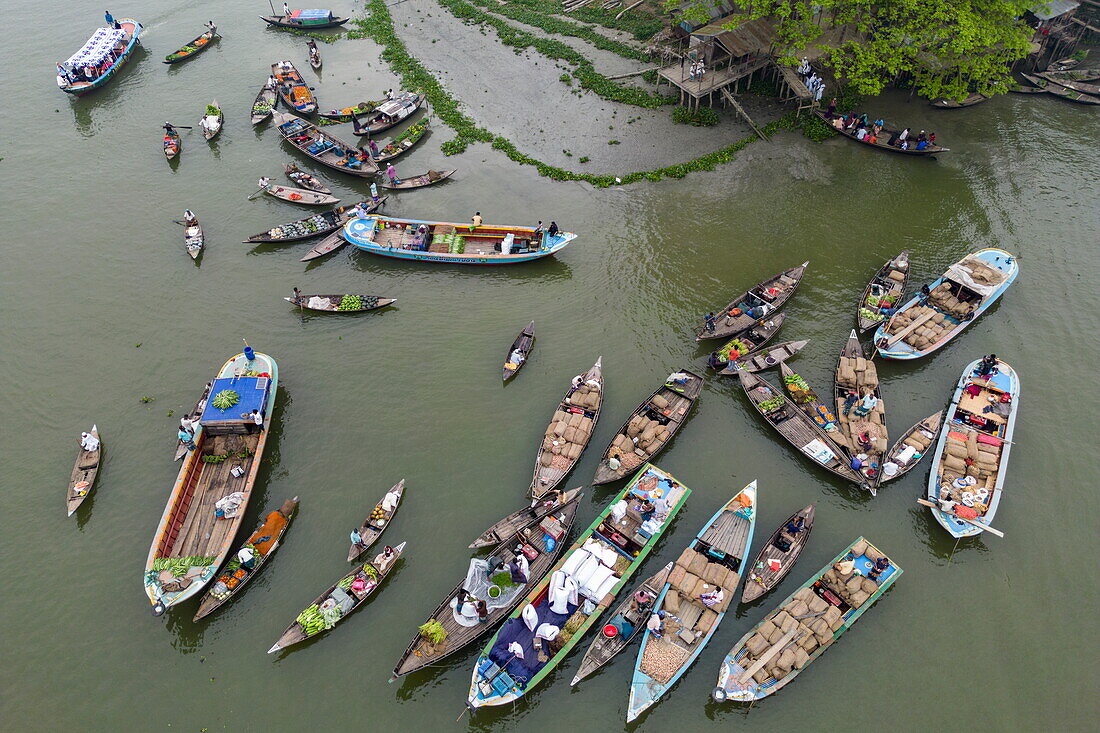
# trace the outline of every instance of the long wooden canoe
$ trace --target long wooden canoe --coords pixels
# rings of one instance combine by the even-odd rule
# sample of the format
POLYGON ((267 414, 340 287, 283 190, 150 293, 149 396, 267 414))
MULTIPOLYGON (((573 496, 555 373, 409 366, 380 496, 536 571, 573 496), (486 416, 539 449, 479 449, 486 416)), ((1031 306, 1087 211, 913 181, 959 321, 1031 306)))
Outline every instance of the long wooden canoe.
POLYGON ((96 424, 88 432, 100 443, 98 449, 91 451, 86 450, 81 446, 72 472, 66 496, 66 503, 68 516, 72 516, 94 489, 95 480, 102 461, 103 446, 96 424))
POLYGON ((300 308, 316 311, 326 312, 357 313, 380 309, 396 303, 396 299, 362 294, 303 294, 299 298, 287 297, 283 299, 300 308), (348 301, 349 297, 357 300, 348 301))
POLYGON ((378 172, 378 167, 367 152, 322 131, 314 124, 297 116, 276 111, 272 113, 273 119, 280 133, 285 140, 307 156, 328 167, 356 177, 370 177, 378 172))
POLYGON ((534 321, 531 321, 520 333, 513 342, 505 357, 502 369, 502 381, 506 382, 516 375, 525 363, 534 346, 534 321), (513 355, 518 353, 522 358, 518 360, 513 360, 513 355))
POLYGON ((318 116, 336 123, 343 123, 350 122, 357 116, 367 114, 376 107, 378 103, 373 101, 366 101, 358 103, 356 106, 337 109, 333 109, 324 113, 318 113, 318 116))
POLYGON ((508 573, 507 564, 522 554, 529 564, 526 582, 503 586, 484 576, 492 569, 486 560, 472 558, 467 574, 448 595, 428 619, 428 623, 437 622, 446 633, 446 638, 435 644, 420 633, 416 634, 393 669, 392 678, 396 678, 436 664, 484 635, 498 622, 509 615, 522 600, 528 587, 541 580, 567 546, 567 538, 577 514, 580 495, 578 491, 570 501, 556 507, 549 515, 530 521, 497 545, 489 555, 504 565, 494 573, 508 573), (472 603, 485 602, 487 615, 484 621, 463 615, 462 610, 467 596, 472 603), (492 587, 497 587, 497 598, 492 597, 492 587), (524 549, 517 555, 517 546, 524 549), (458 603, 461 594, 464 603, 458 603))
POLYGON ((184 242, 186 251, 193 260, 196 260, 203 249, 205 240, 203 231, 200 223, 196 216, 192 212, 192 223, 189 225, 184 223, 184 242))
POLYGON ((792 357, 800 351, 808 344, 809 340, 797 340, 778 343, 750 353, 731 363, 724 369, 718 372, 719 375, 734 375, 741 369, 754 373, 777 366, 792 357))
POLYGON ((393 494, 397 496, 391 510, 384 509, 385 496, 379 501, 358 529, 361 542, 350 544, 347 560, 352 561, 368 550, 389 525, 394 517, 403 497, 405 486, 405 479, 402 479, 390 489, 386 496, 393 494))
POLYGON ((536 455, 532 480, 527 494, 533 499, 537 499, 558 486, 577 462, 590 441, 601 411, 604 395, 604 386, 601 355, 588 371, 577 376, 556 408, 536 455))
POLYGON ((313 114, 317 109, 316 100, 309 87, 291 61, 282 61, 271 65, 271 74, 277 79, 277 92, 285 105, 299 114, 308 115, 313 114))
POLYGON ((322 66, 322 61, 321 56, 314 40, 310 39, 307 43, 308 55, 308 61, 311 67, 315 70, 319 70, 322 66))
POLYGON ((270 88, 265 85, 261 89, 254 101, 251 112, 251 124, 254 125, 258 124, 271 116, 276 106, 278 95, 275 89, 270 88))
POLYGON ((263 188, 264 192, 274 197, 290 202, 305 205, 327 205, 339 203, 339 199, 334 196, 300 188, 282 186, 272 183, 263 188))
POLYGON ((182 148, 181 138, 178 130, 174 129, 165 132, 163 140, 163 149, 166 159, 171 160, 179 154, 182 148))
POLYGON ((857 308, 857 320, 859 331, 864 332, 884 321, 888 312, 900 305, 910 276, 909 250, 904 250, 898 255, 886 262, 869 282, 862 295, 857 308))
POLYGON ((989 100, 992 97, 975 92, 970 94, 961 101, 952 99, 942 98, 931 101, 931 106, 943 109, 955 109, 973 106, 989 100))
POLYGON ((383 180, 379 185, 382 188, 389 190, 409 190, 434 185, 452 177, 456 170, 438 171, 430 170, 425 173, 403 178, 399 178, 397 182, 383 180))
POLYGON ((796 267, 788 269, 762 281, 750 289, 731 300, 728 305, 718 311, 716 317, 710 324, 704 323, 696 335, 696 341, 721 338, 730 338, 740 334, 754 327, 762 316, 754 316, 749 312, 766 305, 768 314, 778 311, 792 296, 800 283, 809 262, 807 261, 796 267))
POLYGON ((551 513, 580 494, 580 487, 562 492, 555 492, 549 497, 545 497, 541 500, 518 510, 499 520, 467 546, 471 549, 478 549, 498 544, 524 526, 551 513))
MULTIPOLYGON (((788 364, 784 363, 779 366, 781 383, 790 400, 817 425, 826 431, 837 444, 844 448, 843 437, 840 433, 835 412, 831 405, 821 399, 820 395, 810 386, 802 376, 797 374, 788 364)), ((830 394, 826 393, 826 399, 830 394)))
POLYGON ((425 119, 413 124, 382 148, 378 150, 378 154, 374 158, 377 164, 384 163, 397 158, 410 150, 423 139, 429 128, 429 119, 425 119))
POLYGON ((605 627, 593 640, 581 661, 577 672, 570 684, 574 686, 583 679, 593 674, 608 663, 628 646, 644 628, 651 611, 675 563, 669 562, 655 574, 644 580, 629 593, 617 607, 613 609, 605 627))
POLYGON ((1038 88, 1048 93, 1077 103, 1093 105, 1100 104, 1100 96, 1094 96, 1077 88, 1068 86, 1069 82, 1056 81, 1046 76, 1039 76, 1028 74, 1021 74, 1021 76, 1038 88))
POLYGON ((1046 72, 1040 76, 1058 85, 1075 91, 1093 95, 1100 95, 1100 83, 1090 83, 1083 81, 1070 79, 1062 77, 1055 73, 1046 72))
POLYGON ((208 48, 216 34, 216 29, 212 27, 207 30, 174 52, 166 56, 163 63, 168 64, 174 64, 192 58, 208 48))
POLYGON ((879 485, 886 482, 899 478, 916 466, 919 462, 930 450, 941 425, 944 411, 940 411, 920 421, 907 430, 895 443, 885 455, 879 485), (886 469, 891 463, 898 468, 892 475, 888 475, 886 469))
POLYGON ((1047 68, 1048 71, 1061 72, 1076 68, 1081 62, 1083 60, 1072 57, 1066 57, 1051 63, 1047 68))
POLYGON ((279 16, 281 15, 258 16, 271 26, 307 31, 330 28, 340 26, 348 22, 351 17, 342 17, 330 15, 329 19, 322 22, 310 23, 306 23, 296 20, 294 16, 279 16))
POLYGON ((203 135, 206 140, 211 140, 220 133, 224 123, 224 112, 215 98, 207 109, 207 113, 200 119, 200 127, 203 135), (216 109, 216 114, 210 113, 211 108, 216 109))
POLYGON ((816 504, 810 504, 792 515, 779 526, 762 546, 754 561, 749 567, 741 599, 742 604, 749 603, 771 590, 783 580, 793 567, 809 539, 815 516, 816 504), (801 518, 804 523, 801 530, 792 536, 787 530, 788 526, 801 518))
POLYGON ((711 369, 720 370, 728 368, 731 357, 737 360, 756 352, 773 338, 785 321, 787 317, 785 313, 777 313, 770 317, 766 316, 750 329, 739 336, 731 340, 709 355, 707 364, 711 369))
POLYGON ((882 462, 889 445, 889 440, 885 414, 885 403, 882 397, 876 366, 868 357, 859 339, 857 331, 853 329, 841 350, 834 374, 834 389, 833 394, 837 424, 840 429, 836 442, 846 449, 851 457, 863 455, 861 473, 868 478, 873 493, 881 477, 882 462), (873 395, 875 404, 867 414, 862 416, 856 414, 862 409, 861 402, 867 395, 873 395), (857 400, 846 410, 846 401, 853 397, 857 400), (868 439, 865 443, 859 439, 864 434, 868 439))
POLYGON ((269 654, 285 649, 331 628, 344 619, 377 590, 399 560, 407 544, 403 542, 391 549, 393 553, 387 557, 385 549, 370 561, 357 566, 315 599, 286 629, 275 644, 268 650, 269 654), (327 605, 330 600, 334 604, 327 618, 319 606, 327 605), (356 591, 353 586, 358 581, 363 582, 363 589, 356 591))
MULTIPOLYGON (((266 231, 252 235, 242 242, 249 244, 258 244, 262 243, 277 244, 300 241, 306 239, 327 234, 339 230, 352 218, 355 205, 346 205, 274 227, 266 231)), ((358 206, 366 206, 371 212, 379 206, 373 203, 361 202, 358 206)))
POLYGON ((296 513, 299 505, 298 496, 284 502, 280 509, 270 512, 259 526, 242 545, 223 569, 201 600, 193 621, 197 621, 212 613, 219 608, 244 587, 258 572, 279 546, 282 538, 296 513), (254 563, 251 569, 243 566, 237 556, 245 547, 253 551, 254 563))
POLYGON ((936 145, 930 145, 922 150, 916 149, 916 140, 910 139, 911 146, 905 149, 889 144, 889 139, 900 130, 884 127, 878 135, 875 142, 871 142, 869 137, 862 140, 858 138, 856 129, 839 129, 833 126, 831 119, 825 111, 819 110, 813 112, 836 132, 854 141, 871 148, 903 155, 916 156, 929 156, 950 151, 949 149, 936 145))
POLYGON ((605 450, 592 481, 594 485, 609 483, 631 475, 643 464, 651 461, 664 449, 687 420, 694 405, 700 394, 704 381, 703 377, 688 370, 684 369, 672 374, 645 400, 634 410, 617 432, 605 450))

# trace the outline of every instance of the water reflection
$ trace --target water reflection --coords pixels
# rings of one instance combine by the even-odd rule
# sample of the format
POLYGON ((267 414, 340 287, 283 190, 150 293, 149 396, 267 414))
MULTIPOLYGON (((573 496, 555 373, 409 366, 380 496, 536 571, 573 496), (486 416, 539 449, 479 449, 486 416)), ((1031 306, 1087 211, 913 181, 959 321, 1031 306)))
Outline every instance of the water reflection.
POLYGON ((984 554, 990 551, 985 544, 982 535, 957 539, 951 536, 936 520, 933 516, 929 507, 915 507, 908 510, 912 525, 916 535, 927 548, 932 556, 950 564, 961 553, 976 552, 984 554))

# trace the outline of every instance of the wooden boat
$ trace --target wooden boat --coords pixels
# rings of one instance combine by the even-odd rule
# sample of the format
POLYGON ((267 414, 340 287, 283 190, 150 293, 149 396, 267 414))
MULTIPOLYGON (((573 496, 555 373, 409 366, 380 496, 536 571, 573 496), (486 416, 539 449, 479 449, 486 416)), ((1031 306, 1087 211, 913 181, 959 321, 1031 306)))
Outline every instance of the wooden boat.
POLYGON ((281 186, 272 182, 262 188, 264 192, 277 198, 294 203, 306 205, 327 205, 339 203, 339 199, 329 194, 324 194, 306 189, 281 186))
POLYGON ((834 374, 834 389, 833 394, 839 433, 834 439, 854 458, 863 456, 860 471, 868 480, 873 492, 880 480, 883 460, 889 446, 888 431, 886 425, 885 408, 875 364, 869 359, 859 339, 857 332, 853 329, 841 350, 834 374), (874 405, 865 413, 864 400, 872 394, 874 405))
POLYGON ((757 514, 757 483, 753 480, 711 517, 677 560, 658 598, 657 607, 667 612, 663 622, 663 633, 655 633, 647 627, 643 632, 630 689, 626 719, 629 724, 659 700, 681 677, 696 659, 713 636, 734 600, 741 577, 745 575, 757 514))
MULTIPOLYGON (((347 242, 342 236, 340 229, 338 227, 337 230, 327 236, 312 247, 300 261, 306 262, 323 256, 344 246, 347 242)), ((368 211, 371 212, 375 211, 382 206, 387 197, 383 196, 376 201, 369 204, 368 211)))
POLYGON ((718 703, 729 700, 746 703, 766 697, 785 686, 827 649, 865 613, 903 573, 902 568, 861 536, 783 601, 734 645, 721 665, 713 697, 718 703), (882 557, 887 564, 875 579, 869 578, 876 561, 882 557), (843 574, 835 567, 842 562, 852 563, 852 569, 846 564, 841 566, 843 574), (849 583, 859 590, 849 590, 849 583))
POLYGON ((526 362, 534 346, 534 321, 531 321, 520 333, 516 338, 506 354, 502 368, 502 381, 506 382, 516 375, 526 362), (520 358, 512 358, 518 354, 520 358))
POLYGON ((446 634, 442 640, 434 643, 423 631, 416 634, 393 669, 392 679, 438 664, 444 659, 480 638, 501 620, 509 615, 523 599, 528 588, 542 579, 567 546, 566 541, 577 514, 580 495, 578 490, 570 501, 557 506, 549 513, 538 519, 532 519, 500 542, 488 556, 504 564, 489 578, 490 565, 487 559, 471 558, 467 573, 432 614, 422 628, 430 625, 446 634), (507 566, 511 562, 520 562, 520 556, 526 564, 526 582, 515 582, 507 566), (478 601, 486 603, 486 621, 479 621, 474 604, 478 601))
POLYGON ((210 28, 174 52, 166 56, 163 63, 168 64, 174 64, 192 58, 208 48, 216 34, 216 28, 210 26, 210 28))
POLYGON ((365 312, 383 308, 395 303, 396 299, 360 294, 316 294, 312 295, 303 295, 298 299, 289 296, 283 299, 300 308, 308 310, 328 312, 353 313, 365 312))
POLYGON ((496 522, 476 539, 467 546, 471 549, 478 549, 495 545, 500 543, 523 527, 550 514, 580 494, 580 487, 562 492, 555 492, 539 501, 525 506, 496 522))
POLYGON ((1018 85, 1008 90, 1009 92, 1021 94, 1042 94, 1046 93, 1046 88, 1025 85, 1017 84, 1018 85))
POLYGON ((601 355, 588 371, 575 377, 553 414, 537 453, 532 480, 527 494, 533 499, 538 499, 558 486, 576 464, 591 438, 602 408, 604 386, 601 355))
POLYGON ((937 521, 955 538, 976 536, 993 521, 1001 500, 1009 455, 1011 451, 1021 385, 1018 375, 1007 363, 997 359, 996 371, 987 378, 978 373, 981 360, 975 360, 963 370, 948 407, 946 424, 937 441, 926 493, 927 499, 938 506, 930 510, 937 521))
POLYGON ((1047 67, 1048 71, 1063 72, 1075 68, 1080 64, 1082 59, 1078 59, 1073 57, 1067 57, 1052 63, 1047 67))
POLYGON ((330 168, 356 177, 369 177, 378 172, 377 166, 370 158, 369 153, 324 132, 308 121, 287 113, 273 112, 273 118, 281 134, 285 140, 312 159, 330 168))
POLYGON ((975 92, 970 94, 961 101, 943 98, 938 99, 931 101, 931 106, 943 109, 954 109, 973 106, 989 100, 990 96, 975 92))
POLYGON ((780 391, 755 374, 740 368, 737 373, 743 388, 750 401, 765 421, 801 452, 822 467, 862 488, 869 488, 863 476, 851 469, 844 450, 829 435, 801 410, 781 395, 780 391))
POLYGON ((1100 83, 1090 83, 1070 78, 1063 77, 1058 74, 1049 72, 1040 75, 1045 79, 1050 81, 1059 86, 1064 87, 1079 92, 1092 95, 1100 95, 1100 83))
POLYGON ((206 140, 211 140, 219 134, 222 128, 224 120, 224 114, 216 99, 207 107, 206 113, 200 122, 200 126, 203 135, 206 140))
POLYGON ((330 10, 292 10, 290 15, 280 15, 258 16, 271 26, 301 30, 315 30, 340 26, 348 22, 351 18, 335 16, 330 10))
POLYGON ((1042 76, 1056 83, 1060 83, 1068 81, 1077 82, 1091 82, 1100 81, 1100 68, 1094 68, 1092 69, 1078 69, 1062 71, 1051 71, 1043 72, 1042 76))
POLYGON ((533 690, 559 666, 609 606, 652 550, 687 500, 691 490, 654 465, 646 465, 569 548, 548 574, 533 588, 483 649, 474 666, 467 702, 469 709, 510 704, 533 690), (638 533, 643 523, 639 509, 645 497, 661 498, 668 508, 665 515, 654 514, 643 535, 638 533), (553 639, 536 638, 521 616, 535 614, 534 627, 553 639), (524 653, 522 659, 508 650, 511 644, 518 644, 524 653), (617 513, 625 504, 626 509, 619 519, 612 515, 613 508, 617 513), (554 636, 548 627, 558 627, 561 631, 554 636))
POLYGON ((310 39, 307 43, 308 53, 308 61, 311 67, 315 70, 321 69, 322 64, 322 60, 318 49, 314 40, 310 39))
POLYGON ((841 448, 846 448, 839 430, 836 414, 831 406, 821 399, 818 393, 799 375, 785 363, 779 366, 781 383, 790 400, 819 427, 824 430, 841 448))
POLYGON ((298 496, 284 502, 280 509, 270 512, 257 528, 234 554, 202 598, 193 621, 197 621, 209 615, 219 608, 244 587, 259 571, 262 566, 276 550, 297 511, 299 504, 298 496), (246 548, 252 551, 254 561, 251 568, 243 566, 239 559, 239 552, 246 548))
POLYGON ((369 548, 380 536, 392 521, 401 502, 405 488, 405 480, 402 479, 390 489, 384 497, 375 506, 357 530, 361 541, 351 543, 347 559, 349 562, 353 561, 369 548))
POLYGON ((339 123, 351 122, 357 116, 367 114, 376 107, 378 103, 373 101, 366 101, 358 103, 356 106, 330 110, 329 112, 319 113, 319 117, 339 123))
POLYGON ((271 65, 271 72, 277 81, 277 92, 285 105, 299 114, 308 115, 313 114, 317 109, 316 100, 309 87, 291 61, 282 61, 271 65))
POLYGON ((66 501, 68 516, 72 516, 94 489, 94 485, 101 463, 103 448, 97 426, 93 425, 89 432, 100 444, 96 450, 85 450, 82 444, 78 453, 67 490, 66 501))
POLYGON ((886 312, 900 304, 910 276, 909 259, 909 250, 905 250, 884 264, 868 284, 859 302, 857 309, 857 320, 859 331, 864 332, 885 320, 886 312))
POLYGON ((385 549, 371 560, 356 567, 315 599, 312 604, 302 611, 283 633, 277 642, 268 650, 269 654, 285 649, 331 628, 348 616, 375 592, 399 560, 407 543, 403 542, 391 549, 393 553, 387 558, 385 549), (327 606, 331 604, 331 608, 321 609, 322 605, 327 606))
POLYGON ((592 481, 593 485, 605 484, 631 475, 642 465, 653 460, 660 451, 664 449, 687 420, 694 405, 700 394, 704 381, 703 377, 683 368, 672 374, 645 400, 634 410, 617 432, 605 450, 592 481))
POLYGON ((704 323, 697 333, 696 342, 707 339, 728 338, 736 336, 756 326, 761 318, 780 309, 793 295, 799 284, 809 263, 808 260, 797 267, 786 270, 760 282, 749 290, 737 296, 726 306, 718 311, 715 320, 710 324, 704 323))
POLYGON ((439 171, 430 170, 425 173, 399 179, 396 183, 392 181, 386 182, 387 178, 378 184, 380 187, 388 190, 404 190, 420 188, 434 185, 451 177, 457 170, 439 171))
POLYGON ((310 174, 300 169, 293 163, 289 163, 284 166, 286 176, 300 187, 326 194, 332 194, 331 189, 324 184, 321 180, 310 174))
POLYGON ((903 434, 885 455, 879 485, 898 478, 913 468, 929 451, 941 424, 944 411, 940 411, 918 422, 903 434), (890 474, 891 464, 896 468, 896 472, 890 474))
POLYGON ((553 235, 544 232, 537 236, 535 228, 509 225, 484 225, 473 227, 468 224, 435 221, 402 219, 394 217, 373 216, 350 221, 343 230, 343 238, 364 252, 402 259, 457 264, 483 265, 508 264, 531 261, 556 254, 576 238, 577 234, 561 231, 553 235), (418 231, 421 224, 427 229, 423 237, 418 231))
POLYGON ((1100 105, 1100 96, 1095 96, 1073 89, 1062 86, 1057 86, 1051 85, 1046 88, 1047 93, 1076 103, 1090 105, 1100 105))
POLYGON ((64 92, 78 96, 88 93, 107 84, 131 56, 138 43, 144 27, 134 19, 124 18, 116 20, 118 28, 98 28, 89 40, 58 69, 56 80, 58 87, 64 92))
POLYGON ((186 210, 184 217, 184 231, 185 249, 192 259, 196 261, 204 246, 204 234, 200 223, 195 215, 190 210, 186 210), (185 223, 188 221, 192 222, 189 224, 185 223))
POLYGON ((353 130, 354 134, 362 136, 379 134, 397 125, 415 113, 422 106, 426 95, 413 93, 405 93, 393 99, 384 100, 368 115, 362 124, 357 118, 353 118, 354 125, 353 130))
POLYGON ((792 357, 800 351, 808 344, 809 340, 800 340, 783 342, 752 352, 731 363, 724 369, 718 372, 719 375, 734 375, 741 369, 753 373, 774 367, 792 357))
MULTIPOLYGON (((208 380, 201 395, 194 408, 187 416, 194 416, 198 419, 205 407, 213 382, 208 380)), ((177 439, 177 447, 174 459, 176 461, 180 460, 187 454, 188 450, 187 445, 181 440, 177 439)))
POLYGON ((388 162, 411 150, 422 139, 429 128, 429 121, 425 119, 412 125, 378 151, 378 155, 374 157, 375 162, 379 164, 388 162))
POLYGON ((1044 91, 1052 87, 1059 86, 1056 84, 1051 82, 1049 79, 1036 75, 1024 73, 1020 73, 1020 76, 1032 85, 1033 87, 1041 89, 1044 91))
POLYGON ((166 132, 163 139, 163 148, 166 159, 171 160, 178 155, 182 148, 181 138, 178 130, 173 129, 166 132))
POLYGON ((736 360, 756 351, 769 342, 786 320, 786 313, 778 313, 770 318, 766 316, 759 321, 751 328, 738 337, 734 338, 709 355, 707 365, 712 369, 719 370, 727 368, 732 357, 736 360))
POLYGON ((944 274, 895 311, 891 317, 876 330, 874 341, 879 355, 886 358, 904 360, 920 358, 934 352, 959 334, 998 300, 1018 276, 1019 266, 1016 257, 1003 249, 987 248, 969 254, 948 268, 944 274))
POLYGON ((743 589, 740 603, 744 604, 749 603, 769 592, 783 580, 793 567, 808 541, 813 525, 817 504, 810 504, 792 515, 777 528, 763 545, 749 568, 743 589), (793 535, 787 528, 799 520, 802 520, 802 529, 793 535))
POLYGON ((271 116, 275 108, 278 96, 275 90, 269 88, 265 85, 259 92, 254 102, 251 112, 251 124, 254 125, 258 124, 271 116))
POLYGON ((813 112, 836 132, 854 141, 875 149, 911 156, 929 156, 949 151, 949 149, 936 145, 930 145, 921 150, 916 149, 916 140, 910 140, 912 146, 905 149, 889 144, 889 139, 896 133, 902 132, 892 128, 883 127, 875 142, 870 142, 869 139, 859 140, 856 129, 839 129, 832 125, 832 121, 827 112, 818 109, 813 112))
POLYGON ((277 364, 272 357, 249 349, 232 357, 219 370, 210 391, 213 396, 205 405, 194 440, 196 448, 187 454, 174 485, 149 551, 143 581, 155 615, 198 594, 210 581, 227 556, 246 511, 270 431, 278 381, 277 364), (236 507, 223 505, 225 516, 215 516, 216 504, 231 495, 240 500, 236 507), (244 418, 254 409, 263 416, 263 424, 258 433, 251 420, 244 418), (217 406, 233 403, 224 409, 217 406))
MULTIPOLYGON (((243 242, 251 244, 266 243, 283 243, 294 242, 339 231, 345 223, 355 216, 357 207, 370 212, 376 211, 384 202, 386 197, 381 197, 377 202, 364 201, 354 205, 341 206, 330 210, 274 227, 266 231, 251 236, 243 242)), ((340 239, 340 245, 347 243, 340 239)), ((308 254, 305 259, 312 259, 308 254)))
POLYGON ((582 680, 599 670, 627 647, 641 632, 674 565, 671 561, 655 574, 646 579, 633 589, 616 608, 612 610, 608 622, 594 639, 583 657, 576 674, 570 683, 572 687, 582 680))

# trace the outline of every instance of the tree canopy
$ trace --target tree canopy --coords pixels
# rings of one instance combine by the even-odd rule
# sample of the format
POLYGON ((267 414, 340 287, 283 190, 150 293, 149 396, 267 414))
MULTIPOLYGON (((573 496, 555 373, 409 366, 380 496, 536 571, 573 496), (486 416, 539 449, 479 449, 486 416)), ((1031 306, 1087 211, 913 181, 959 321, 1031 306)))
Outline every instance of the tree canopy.
MULTIPOLYGON (((912 74, 917 92, 932 98, 943 97, 961 99, 972 91, 989 94, 1006 92, 1012 82, 1008 66, 1027 55, 1032 30, 1021 19, 1025 10, 1036 3, 1032 0, 814 0, 752 0, 750 5, 736 6, 737 18, 723 25, 731 30, 746 20, 768 17, 776 21, 776 47, 780 55, 791 61, 809 48, 821 48, 834 71, 862 94, 875 94, 900 73, 912 74)), ((666 7, 694 22, 706 22, 714 0, 666 0, 666 7)))

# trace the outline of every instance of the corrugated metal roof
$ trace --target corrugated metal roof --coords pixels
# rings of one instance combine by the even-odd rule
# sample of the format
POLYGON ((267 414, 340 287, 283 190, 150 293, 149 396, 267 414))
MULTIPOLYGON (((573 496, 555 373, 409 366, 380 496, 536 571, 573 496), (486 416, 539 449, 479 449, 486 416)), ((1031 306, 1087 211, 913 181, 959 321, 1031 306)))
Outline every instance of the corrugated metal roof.
POLYGON ((1072 0, 1048 0, 1050 1, 1038 4, 1028 10, 1037 18, 1041 20, 1049 20, 1053 18, 1058 17, 1079 7, 1079 3, 1072 0))

